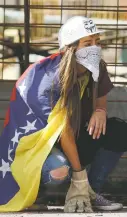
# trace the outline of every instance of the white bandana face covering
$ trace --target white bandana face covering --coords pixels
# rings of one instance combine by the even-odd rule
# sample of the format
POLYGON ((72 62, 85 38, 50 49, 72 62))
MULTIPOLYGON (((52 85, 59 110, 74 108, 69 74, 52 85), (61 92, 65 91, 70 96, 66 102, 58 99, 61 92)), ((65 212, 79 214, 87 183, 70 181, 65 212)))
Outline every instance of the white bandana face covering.
POLYGON ((101 58, 101 47, 95 45, 93 46, 85 47, 80 49, 76 51, 75 56, 76 54, 76 61, 80 64, 82 65, 90 71, 92 72, 92 76, 94 81, 96 82, 98 81, 99 73, 99 65, 101 58))

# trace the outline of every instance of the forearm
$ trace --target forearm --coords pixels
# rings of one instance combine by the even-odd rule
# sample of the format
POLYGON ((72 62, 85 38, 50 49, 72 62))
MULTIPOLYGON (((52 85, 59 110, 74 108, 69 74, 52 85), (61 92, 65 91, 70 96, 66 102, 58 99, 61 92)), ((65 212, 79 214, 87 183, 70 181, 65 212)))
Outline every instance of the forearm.
POLYGON ((99 98, 97 98, 96 104, 96 108, 102 108, 107 109, 107 95, 104 96, 99 98))
POLYGON ((63 132, 60 140, 61 145, 65 155, 66 155, 68 159, 71 164, 72 168, 75 170, 81 170, 81 166, 79 157, 76 144, 75 141, 73 132, 70 126, 69 124, 63 132))

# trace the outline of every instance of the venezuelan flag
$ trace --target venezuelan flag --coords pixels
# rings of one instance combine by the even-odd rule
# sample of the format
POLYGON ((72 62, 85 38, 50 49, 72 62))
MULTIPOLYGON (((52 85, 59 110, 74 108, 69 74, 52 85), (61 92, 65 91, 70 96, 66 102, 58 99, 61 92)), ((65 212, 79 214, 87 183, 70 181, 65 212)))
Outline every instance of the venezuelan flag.
MULTIPOLYGON (((9 108, 6 117, 3 131, 0 137, 0 212, 19 211, 31 206, 36 200, 40 183, 41 173, 42 167, 55 142, 61 133, 65 124, 66 110, 59 110, 60 96, 60 92, 58 72, 58 65, 61 58, 61 54, 55 54, 45 59, 30 66, 17 82, 13 89, 9 108), (54 110, 51 109, 51 97, 53 100, 54 110), (54 87, 52 91, 52 83, 54 87)), ((88 77, 85 84, 81 90, 83 92, 88 82, 88 77)))

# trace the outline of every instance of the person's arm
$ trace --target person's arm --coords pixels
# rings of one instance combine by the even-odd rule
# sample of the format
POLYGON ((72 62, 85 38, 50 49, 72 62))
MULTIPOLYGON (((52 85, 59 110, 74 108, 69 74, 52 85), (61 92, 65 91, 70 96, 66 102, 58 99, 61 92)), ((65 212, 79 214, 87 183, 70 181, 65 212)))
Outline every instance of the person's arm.
POLYGON ((75 141, 74 135, 71 127, 69 123, 68 124, 66 128, 63 132, 61 136, 60 142, 63 150, 68 159, 72 166, 73 170, 80 171, 82 169, 81 166, 78 153, 77 148, 75 141))
POLYGON ((108 74, 105 62, 103 61, 101 61, 100 70, 100 74, 98 88, 98 96, 96 100, 96 108, 91 118, 88 126, 88 130, 90 135, 93 135, 93 139, 97 138, 98 140, 100 136, 102 132, 104 136, 105 135, 106 129, 106 117, 107 97, 108 92, 113 88, 113 86, 108 75, 108 74))
POLYGON ((96 106, 96 110, 98 108, 101 108, 105 110, 106 112, 107 106, 107 95, 97 98, 96 106))
POLYGON ((90 186, 88 180, 86 169, 81 168, 81 167, 77 150, 73 133, 72 129, 69 124, 64 131, 61 138, 61 144, 65 154, 70 162, 72 167, 72 171, 71 182, 70 186, 66 195, 64 208, 64 212, 69 213, 79 212, 79 210, 83 212, 93 212, 91 204, 90 199, 94 199, 96 198, 96 194, 95 193, 90 186))

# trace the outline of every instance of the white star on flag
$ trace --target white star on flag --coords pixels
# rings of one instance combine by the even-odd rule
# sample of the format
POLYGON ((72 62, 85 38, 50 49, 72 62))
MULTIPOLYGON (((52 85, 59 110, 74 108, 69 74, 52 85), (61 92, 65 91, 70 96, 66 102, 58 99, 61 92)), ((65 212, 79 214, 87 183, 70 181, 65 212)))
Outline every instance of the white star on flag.
POLYGON ((20 134, 23 134, 21 132, 17 132, 17 130, 15 130, 15 135, 11 140, 13 143, 13 149, 16 142, 17 144, 19 140, 20 139, 18 139, 20 134))
POLYGON ((20 95, 23 96, 24 96, 24 92, 26 88, 25 83, 25 79, 22 84, 18 87, 20 91, 20 95))
POLYGON ((30 111, 26 114, 29 115, 33 113, 31 109, 28 110, 30 111))
POLYGON ((10 149, 10 145, 9 144, 8 153, 8 160, 13 161, 10 155, 13 150, 14 149, 10 149))
POLYGON ((1 165, 0 170, 3 174, 2 173, 3 177, 4 178, 6 174, 6 173, 11 171, 10 167, 8 162, 5 162, 2 158, 2 167, 1 165))
POLYGON ((36 130, 37 128, 36 129, 35 124, 37 120, 33 121, 31 124, 28 120, 27 122, 27 125, 23 127, 20 127, 20 128, 25 130, 25 133, 27 133, 32 130, 36 130))

